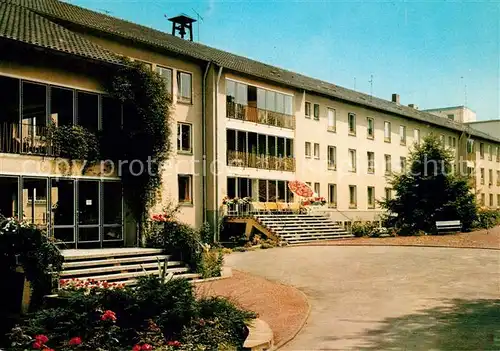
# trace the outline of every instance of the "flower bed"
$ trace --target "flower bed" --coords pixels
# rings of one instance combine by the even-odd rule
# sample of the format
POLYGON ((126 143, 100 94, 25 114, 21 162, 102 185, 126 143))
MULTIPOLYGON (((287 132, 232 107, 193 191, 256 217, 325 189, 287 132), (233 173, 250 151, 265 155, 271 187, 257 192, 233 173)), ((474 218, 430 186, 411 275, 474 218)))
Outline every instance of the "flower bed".
POLYGON ((118 285, 91 282, 87 284, 74 280, 67 281, 62 284, 65 291, 65 303, 58 307, 49 308, 45 307, 29 315, 20 326, 13 329, 10 335, 10 350, 15 351, 35 350, 54 351, 86 350, 99 351, 122 351, 132 350, 177 351, 240 350, 247 335, 246 323, 256 316, 251 312, 239 309, 226 299, 218 297, 195 298, 192 285, 187 280, 177 279, 163 283, 157 276, 148 276, 140 279, 135 289, 118 285))

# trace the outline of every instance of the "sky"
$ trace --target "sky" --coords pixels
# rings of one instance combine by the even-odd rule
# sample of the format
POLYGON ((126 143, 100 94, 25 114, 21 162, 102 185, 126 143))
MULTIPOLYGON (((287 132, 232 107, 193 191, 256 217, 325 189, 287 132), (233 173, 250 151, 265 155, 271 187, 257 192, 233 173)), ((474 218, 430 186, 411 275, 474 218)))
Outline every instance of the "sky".
POLYGON ((183 13, 196 18, 198 13, 203 19, 195 30, 195 40, 204 44, 327 81, 335 84, 390 100, 392 92, 400 94, 402 104, 416 103, 420 109, 465 105, 476 112, 478 120, 500 119, 500 1, 491 2, 388 1, 230 1, 100 0, 65 0, 68 2, 170 33, 172 24, 166 18, 183 13))

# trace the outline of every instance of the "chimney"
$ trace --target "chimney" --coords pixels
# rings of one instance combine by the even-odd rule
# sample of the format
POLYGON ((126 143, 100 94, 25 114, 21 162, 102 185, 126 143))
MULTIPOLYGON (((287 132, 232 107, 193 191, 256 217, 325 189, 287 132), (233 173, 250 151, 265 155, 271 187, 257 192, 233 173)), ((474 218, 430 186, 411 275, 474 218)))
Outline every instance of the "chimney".
POLYGON ((393 93, 392 96, 392 102, 393 102, 399 105, 400 103, 400 98, 399 94, 393 93))
POLYGON ((419 105, 413 104, 409 104, 408 107, 413 108, 417 110, 419 109, 418 106, 419 105))

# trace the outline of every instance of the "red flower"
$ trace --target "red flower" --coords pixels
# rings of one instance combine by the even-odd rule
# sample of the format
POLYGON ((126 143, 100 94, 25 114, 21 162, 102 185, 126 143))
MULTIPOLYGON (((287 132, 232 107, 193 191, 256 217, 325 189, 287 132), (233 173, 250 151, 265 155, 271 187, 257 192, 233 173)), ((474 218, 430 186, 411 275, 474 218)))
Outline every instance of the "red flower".
POLYGON ((170 341, 166 344, 169 346, 176 347, 180 347, 181 345, 182 344, 178 341, 170 341))
POLYGON ((69 340, 69 345, 74 346, 79 345, 83 342, 82 341, 80 337, 74 337, 69 340))
POLYGON ((137 344, 133 347, 132 351, 141 351, 141 346, 137 344))
POLYGON ((48 337, 42 334, 35 336, 35 340, 43 345, 43 344, 47 343, 49 339, 48 338, 48 337))
POLYGON ((145 351, 149 351, 153 350, 153 347, 149 344, 145 343, 147 344, 143 344, 141 348, 141 350, 145 351))
POLYGON ((42 349, 42 345, 43 347, 42 343, 41 343, 37 341, 35 341, 32 345, 33 349, 42 349))
POLYGON ((115 312, 114 312, 110 310, 106 310, 104 314, 101 316, 101 320, 105 321, 108 320, 116 321, 117 319, 115 312))

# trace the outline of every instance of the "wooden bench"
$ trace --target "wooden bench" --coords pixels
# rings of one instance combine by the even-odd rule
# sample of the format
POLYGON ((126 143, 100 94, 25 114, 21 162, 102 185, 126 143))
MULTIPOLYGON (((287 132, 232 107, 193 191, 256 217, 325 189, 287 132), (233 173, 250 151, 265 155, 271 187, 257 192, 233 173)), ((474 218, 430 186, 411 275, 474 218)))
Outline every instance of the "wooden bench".
POLYGON ((462 225, 460 221, 461 220, 453 220, 449 221, 436 221, 436 229, 438 233, 452 233, 460 232, 462 229, 462 225))

